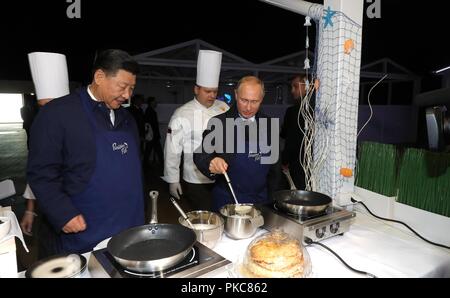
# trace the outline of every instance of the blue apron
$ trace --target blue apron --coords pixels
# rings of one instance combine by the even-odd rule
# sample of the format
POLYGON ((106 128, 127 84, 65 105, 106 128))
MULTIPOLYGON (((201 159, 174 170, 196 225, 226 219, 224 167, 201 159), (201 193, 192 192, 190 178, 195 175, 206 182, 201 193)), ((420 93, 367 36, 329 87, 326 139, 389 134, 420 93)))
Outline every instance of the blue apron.
MULTIPOLYGON (((256 147, 258 152, 250 152, 250 144, 247 140, 245 143, 245 153, 235 153, 230 161, 227 172, 230 178, 233 189, 240 204, 241 203, 263 204, 269 201, 267 190, 267 177, 271 164, 261 164, 261 156, 263 156, 258 145, 256 147)), ((213 188, 213 210, 217 211, 223 206, 227 204, 235 204, 234 200, 224 178, 220 176, 220 178, 213 188)))
POLYGON ((87 224, 87 229, 83 232, 71 234, 62 234, 62 247, 64 251, 83 253, 93 249, 99 242, 116 234, 128 228, 144 224, 144 210, 143 191, 139 153, 137 142, 132 132, 109 130, 99 127, 95 119, 94 112, 89 104, 90 98, 86 91, 80 93, 82 103, 93 129, 96 145, 96 163, 94 172, 89 183, 84 191, 70 198, 74 205, 79 209, 87 224))

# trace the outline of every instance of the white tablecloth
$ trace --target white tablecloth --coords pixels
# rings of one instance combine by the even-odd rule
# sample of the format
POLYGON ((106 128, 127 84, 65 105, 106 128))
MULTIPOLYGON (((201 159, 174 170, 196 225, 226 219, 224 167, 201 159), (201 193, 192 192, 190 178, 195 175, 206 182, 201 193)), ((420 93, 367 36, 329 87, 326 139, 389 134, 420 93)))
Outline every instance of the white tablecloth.
MULTIPOLYGON (((321 242, 335 251, 351 266, 356 269, 368 272, 382 278, 397 277, 450 277, 450 250, 442 248, 426 243, 411 232, 396 224, 379 220, 362 212, 357 212, 356 218, 349 231, 342 236, 337 236, 321 242)), ((366 277, 349 270, 333 255, 322 247, 313 245, 306 247, 312 261, 312 277, 332 277, 336 278, 347 277, 366 277)), ((245 252, 248 245, 253 239, 267 231, 260 228, 252 238, 241 240, 234 240, 229 238, 224 234, 221 240, 213 250, 233 262, 239 261, 245 252)), ((230 270, 218 270, 207 275, 207 277, 225 278, 230 276, 230 270)), ((91 277, 87 269, 81 277, 91 277)), ((106 246, 107 240, 96 247, 101 248, 106 246)), ((89 260, 90 252, 84 255, 89 260)), ((228 265, 229 269, 233 267, 228 265)))
MULTIPOLYGON (((379 220, 361 212, 357 212, 356 218, 349 231, 342 236, 337 236, 320 242, 331 248, 347 262, 353 268, 371 273, 378 277, 450 277, 450 250, 442 248, 426 243, 411 232, 394 223, 379 220)), ((312 263, 312 277, 366 277, 349 270, 330 252, 319 246, 312 245, 307 247, 312 263)), ((259 235, 267 231, 260 229, 253 238, 237 241, 224 236, 222 241, 213 249, 231 261, 237 261, 241 258, 250 242, 259 235)), ((225 271, 216 275, 215 277, 229 277, 225 271)))

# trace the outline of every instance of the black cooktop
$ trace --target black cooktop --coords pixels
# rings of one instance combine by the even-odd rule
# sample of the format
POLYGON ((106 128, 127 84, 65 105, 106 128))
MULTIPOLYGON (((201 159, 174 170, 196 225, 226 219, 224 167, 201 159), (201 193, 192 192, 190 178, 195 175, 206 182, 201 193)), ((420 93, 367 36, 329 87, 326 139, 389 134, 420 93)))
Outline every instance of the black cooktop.
POLYGON ((161 271, 157 271, 146 273, 134 272, 125 268, 121 266, 107 250, 106 248, 98 250, 93 252, 96 258, 103 267, 108 270, 111 277, 130 278, 153 278, 170 277, 170 276, 199 264, 200 259, 199 256, 199 250, 195 245, 185 258, 175 265, 166 269, 161 271))
POLYGON ((199 242, 196 242, 191 250, 185 258, 175 265, 165 270, 145 273, 134 272, 126 269, 119 264, 107 250, 106 248, 94 251, 93 251, 89 261, 89 271, 92 277, 113 278, 166 278, 170 277, 174 278, 187 277, 191 278, 207 274, 217 269, 223 268, 231 262, 199 242))

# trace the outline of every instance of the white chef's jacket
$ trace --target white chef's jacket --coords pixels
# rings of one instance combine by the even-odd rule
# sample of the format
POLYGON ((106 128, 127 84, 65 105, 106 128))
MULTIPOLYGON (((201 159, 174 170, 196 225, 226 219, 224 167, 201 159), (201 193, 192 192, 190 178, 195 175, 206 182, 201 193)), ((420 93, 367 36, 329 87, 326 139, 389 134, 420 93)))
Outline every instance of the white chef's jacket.
POLYGON ((198 170, 193 161, 193 153, 197 147, 201 145, 203 132, 206 128, 210 118, 223 113, 229 109, 228 105, 222 101, 216 100, 210 108, 207 108, 201 104, 195 98, 175 110, 169 123, 167 135, 165 143, 164 157, 164 180, 169 183, 173 183, 180 182, 179 168, 182 151, 184 154, 183 175, 183 179, 187 182, 195 184, 213 183, 214 181, 206 177, 198 170))
POLYGON ((26 186, 23 196, 25 199, 29 199, 36 200, 36 196, 35 198, 34 194, 31 189, 28 183, 27 182, 26 186))

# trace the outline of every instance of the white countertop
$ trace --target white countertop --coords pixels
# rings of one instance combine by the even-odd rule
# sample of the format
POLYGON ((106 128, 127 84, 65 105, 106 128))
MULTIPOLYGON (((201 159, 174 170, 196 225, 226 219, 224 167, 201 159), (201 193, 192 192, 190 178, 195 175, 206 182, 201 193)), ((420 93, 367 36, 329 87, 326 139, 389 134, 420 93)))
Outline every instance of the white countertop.
MULTIPOLYGON (((368 272, 382 278, 397 277, 450 277, 450 250, 442 248, 426 243, 411 232, 397 224, 379 220, 359 210, 349 231, 342 236, 337 236, 320 242, 331 248, 338 254, 350 265, 356 269, 368 272)), ((337 278, 346 277, 366 277, 349 270, 332 254, 320 246, 311 245, 306 248, 310 256, 312 264, 313 277, 333 277, 337 278)), ((256 237, 266 232, 268 232, 260 228, 252 238, 241 240, 234 240, 229 238, 224 234, 221 241, 215 246, 214 251, 235 263, 243 256, 249 243, 256 237)), ((205 277, 225 278, 230 276, 229 270, 222 269, 210 273, 205 277)), ((87 269, 81 277, 91 277, 87 269)), ((105 247, 107 242, 103 242, 98 248, 105 247)), ((89 262, 90 253, 85 254, 89 262)))
MULTIPOLYGON (((371 273, 378 277, 450 277, 450 250, 442 248, 426 243, 411 232, 402 228, 397 224, 379 220, 361 212, 357 212, 356 218, 349 231, 342 236, 338 236, 324 240, 320 242, 332 249, 351 266, 356 269, 371 273)), ((311 258, 313 277, 366 277, 348 270, 333 254, 319 246, 311 245, 306 248, 311 258)), ((231 261, 236 262, 244 253, 249 243, 266 230, 259 230, 255 236, 250 239, 236 241, 224 236, 222 241, 216 246, 214 250, 231 261)), ((227 273, 217 274, 217 277, 228 277, 227 273)))

